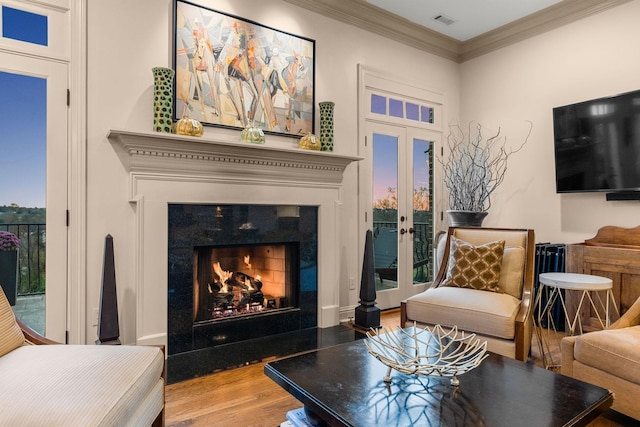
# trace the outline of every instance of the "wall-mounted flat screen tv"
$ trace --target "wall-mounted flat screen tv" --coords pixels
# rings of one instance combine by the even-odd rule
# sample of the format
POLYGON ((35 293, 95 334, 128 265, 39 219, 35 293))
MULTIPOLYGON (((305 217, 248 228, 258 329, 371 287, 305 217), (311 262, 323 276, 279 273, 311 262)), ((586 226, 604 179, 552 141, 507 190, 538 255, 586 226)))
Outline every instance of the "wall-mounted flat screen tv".
POLYGON ((553 117, 555 149, 556 189, 559 193, 604 191, 609 192, 640 192, 640 90, 611 97, 592 100, 564 106, 553 108, 553 117))

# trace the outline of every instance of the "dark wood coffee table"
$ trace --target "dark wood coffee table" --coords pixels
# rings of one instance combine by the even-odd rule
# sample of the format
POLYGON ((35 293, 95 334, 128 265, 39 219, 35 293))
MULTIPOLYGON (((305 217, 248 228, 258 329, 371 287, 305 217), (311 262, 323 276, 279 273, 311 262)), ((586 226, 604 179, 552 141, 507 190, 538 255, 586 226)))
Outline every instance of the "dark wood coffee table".
POLYGON ((314 351, 270 362, 265 365, 264 373, 303 403, 306 407, 331 426, 492 426, 578 426, 587 424, 612 405, 613 394, 606 389, 518 361, 492 354, 477 368, 459 377, 460 383, 458 388, 451 387, 449 378, 408 376, 393 371, 391 384, 387 386, 383 379, 388 368, 369 354, 362 340, 314 351))

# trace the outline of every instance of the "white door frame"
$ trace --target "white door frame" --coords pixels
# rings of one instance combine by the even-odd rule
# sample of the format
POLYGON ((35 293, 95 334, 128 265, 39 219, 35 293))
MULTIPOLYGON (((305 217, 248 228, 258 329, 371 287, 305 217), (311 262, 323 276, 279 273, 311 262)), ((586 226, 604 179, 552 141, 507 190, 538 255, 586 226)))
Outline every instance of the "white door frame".
POLYGON ((46 259, 46 290, 45 329, 47 337, 60 342, 66 342, 67 318, 67 218, 67 126, 67 110, 66 106, 68 71, 68 64, 0 51, 0 71, 9 73, 29 76, 46 80, 46 222, 47 226, 46 259))
MULTIPOLYGON (((55 177, 65 183, 65 188, 55 188, 66 205, 62 215, 56 206, 55 218, 46 219, 57 224, 62 220, 66 227, 65 248, 55 255, 47 253, 47 267, 56 256, 61 256, 56 269, 65 271, 64 280, 49 278, 47 284, 64 290, 53 299, 47 301, 47 336, 57 341, 78 344, 87 343, 86 284, 86 240, 87 232, 86 203, 87 173, 86 150, 86 92, 87 72, 86 68, 87 46, 87 30, 86 25, 87 5, 85 0, 41 0, 37 2, 17 0, 8 0, 7 5, 46 16, 48 24, 48 46, 42 46, 0 37, 0 52, 17 57, 31 58, 65 67, 66 75, 63 82, 56 81, 56 94, 48 94, 48 103, 52 99, 63 102, 65 107, 59 107, 61 119, 47 117, 48 123, 57 122, 56 126, 64 127, 64 134, 47 135, 48 142, 53 137, 64 138, 65 156, 63 166, 67 173, 62 179, 61 172, 56 172, 55 177), (67 327, 62 328, 62 318, 67 327), (51 321, 57 326, 50 326, 51 321)), ((3 70, 9 71, 9 64, 2 61, 3 70)), ((58 168, 57 164, 48 164, 48 168, 58 168)), ((46 203, 55 203, 59 203, 50 199, 46 203)))
MULTIPOLYGON (((399 128, 395 133, 406 142, 404 148, 399 147, 399 151, 406 150, 412 143, 414 139, 421 139, 440 144, 442 140, 443 126, 444 94, 425 89, 416 84, 406 82, 406 80, 359 64, 358 69, 359 84, 358 103, 359 155, 365 159, 359 163, 359 247, 364 249, 365 231, 372 228, 372 200, 371 139, 372 129, 394 129, 390 126, 399 128), (414 100, 420 104, 429 104, 435 113, 433 123, 411 122, 405 119, 371 113, 369 106, 369 99, 372 93, 414 100)), ((400 301, 425 289, 427 284, 413 285, 413 256, 412 235, 408 233, 400 236, 398 257, 406 261, 399 266, 398 278, 400 282, 397 290, 378 292, 376 296, 378 306, 382 309, 399 306, 400 301)), ((404 186, 413 181, 412 168, 404 168, 405 174, 399 173, 398 184, 404 186)), ((398 216, 405 215, 407 228, 413 223, 413 208, 399 207, 398 216)), ((434 212, 434 230, 438 220, 434 212)), ((438 189, 434 181, 434 197, 438 189)))

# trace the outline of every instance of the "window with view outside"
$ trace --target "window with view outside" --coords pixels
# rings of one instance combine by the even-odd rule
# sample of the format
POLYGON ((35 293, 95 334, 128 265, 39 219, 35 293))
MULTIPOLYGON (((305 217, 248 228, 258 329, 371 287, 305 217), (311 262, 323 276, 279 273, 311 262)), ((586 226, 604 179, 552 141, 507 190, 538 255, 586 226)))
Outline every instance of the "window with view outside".
MULTIPOLYGON (((0 188, 0 231, 7 231, 16 235, 20 240, 18 256, 17 295, 21 296, 45 294, 45 282, 46 208, 45 204, 46 178, 46 79, 19 74, 0 72, 0 128, 4 131, 0 141, 0 182, 5 183, 0 188)), ((30 325, 40 332, 38 325, 30 325)))
POLYGON ((432 280, 431 256, 432 226, 431 190, 433 186, 432 181, 433 177, 431 165, 433 160, 431 147, 432 143, 424 140, 414 139, 413 144, 413 222, 414 226, 413 249, 414 264, 413 269, 413 283, 421 283, 432 280))

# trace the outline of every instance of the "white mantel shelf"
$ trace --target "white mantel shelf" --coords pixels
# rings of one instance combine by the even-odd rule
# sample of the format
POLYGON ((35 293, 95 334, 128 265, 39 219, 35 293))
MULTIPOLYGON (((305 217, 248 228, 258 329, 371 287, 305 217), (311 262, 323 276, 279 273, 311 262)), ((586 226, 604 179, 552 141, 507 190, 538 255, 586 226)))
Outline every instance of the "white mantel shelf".
POLYGON ((238 141, 185 136, 166 133, 110 130, 108 137, 126 169, 130 174, 195 175, 223 175, 227 177, 247 180, 261 180, 334 184, 341 184, 345 168, 353 162, 363 159, 359 157, 339 155, 334 153, 247 143, 238 141))

